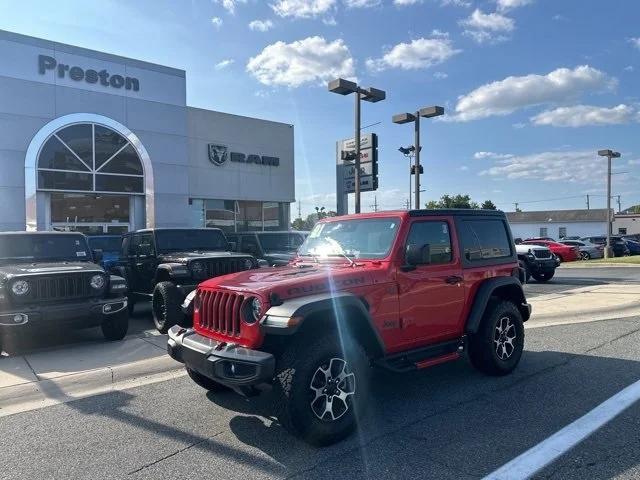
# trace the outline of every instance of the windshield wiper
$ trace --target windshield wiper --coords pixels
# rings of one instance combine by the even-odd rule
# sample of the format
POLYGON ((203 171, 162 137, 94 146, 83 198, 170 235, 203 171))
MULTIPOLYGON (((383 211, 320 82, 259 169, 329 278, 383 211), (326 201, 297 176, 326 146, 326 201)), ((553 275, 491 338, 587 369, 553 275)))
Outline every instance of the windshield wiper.
POLYGON ((347 254, 343 252, 340 252, 336 254, 327 255, 330 256, 334 256, 332 257, 341 256, 344 258, 349 261, 351 267, 355 265, 355 263, 347 254))
POLYGON ((312 257, 315 262, 316 263, 320 263, 317 255, 308 253, 310 254, 301 254, 298 256, 305 257, 312 257))

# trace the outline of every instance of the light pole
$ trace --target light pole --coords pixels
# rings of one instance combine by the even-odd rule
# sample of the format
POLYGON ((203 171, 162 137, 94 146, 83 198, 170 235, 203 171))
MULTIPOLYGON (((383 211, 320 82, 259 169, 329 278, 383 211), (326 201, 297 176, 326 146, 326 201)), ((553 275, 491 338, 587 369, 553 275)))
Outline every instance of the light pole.
POLYGON ((333 93, 344 95, 355 93, 355 136, 354 134, 355 145, 355 213, 361 213, 360 203, 360 157, 361 123, 361 99, 373 103, 386 99, 386 92, 372 87, 366 88, 362 88, 355 83, 341 78, 338 78, 328 83, 328 90, 333 93))
POLYGON ((622 155, 618 152, 607 149, 597 151, 599 156, 607 157, 608 161, 607 180, 607 239, 605 252, 605 258, 611 258, 613 254, 611 246, 611 228, 612 224, 611 213, 611 170, 612 164, 611 162, 612 158, 618 158, 622 155))
POLYGON ((439 106, 423 107, 414 113, 402 113, 394 115, 392 118, 393 123, 402 124, 413 122, 414 124, 414 134, 415 138, 414 142, 415 152, 415 207, 416 209, 420 208, 420 152, 421 148, 420 141, 420 117, 429 118, 440 116, 444 114, 444 108, 439 106))

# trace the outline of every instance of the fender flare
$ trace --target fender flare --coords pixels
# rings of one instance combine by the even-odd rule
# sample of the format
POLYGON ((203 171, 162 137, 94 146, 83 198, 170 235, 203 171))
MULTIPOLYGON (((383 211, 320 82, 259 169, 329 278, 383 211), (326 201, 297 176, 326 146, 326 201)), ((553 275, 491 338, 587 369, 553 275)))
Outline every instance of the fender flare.
POLYGON ((154 277, 154 284, 158 284, 158 279, 161 273, 166 273, 171 281, 189 276, 189 272, 186 266, 181 264, 171 263, 162 263, 157 266, 154 277))
POLYGON ((479 287, 474 299, 472 307, 467 319, 465 331, 470 335, 477 332, 484 313, 491 298, 496 290, 505 287, 517 291, 516 304, 523 317, 523 321, 527 321, 530 316, 530 307, 527 303, 521 283, 517 278, 509 276, 510 277, 496 277, 485 280, 479 287))
POLYGON ((338 311, 344 309, 354 309, 366 319, 366 323, 377 348, 381 354, 385 352, 384 344, 375 326, 368 309, 360 298, 348 292, 328 292, 286 300, 280 305, 275 305, 268 309, 261 322, 261 328, 266 334, 283 335, 294 335, 302 326, 308 317, 318 312, 327 311, 336 312, 335 316, 339 318, 338 311))

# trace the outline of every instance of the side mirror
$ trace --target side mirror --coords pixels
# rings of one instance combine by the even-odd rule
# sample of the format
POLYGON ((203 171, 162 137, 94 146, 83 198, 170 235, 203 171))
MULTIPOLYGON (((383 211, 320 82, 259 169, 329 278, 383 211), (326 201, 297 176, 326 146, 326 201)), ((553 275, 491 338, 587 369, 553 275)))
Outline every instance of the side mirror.
POLYGON ((406 248, 405 260, 408 265, 412 266, 421 265, 425 265, 430 263, 431 256, 430 251, 430 245, 428 244, 419 245, 415 244, 408 244, 406 248))
POLYGON ((237 247, 237 243, 235 242, 230 241, 229 243, 228 241, 228 251, 236 251, 237 247))
POLYGON ((95 263, 99 264, 102 262, 103 258, 103 250, 101 249, 93 249, 92 252, 93 259, 95 263))

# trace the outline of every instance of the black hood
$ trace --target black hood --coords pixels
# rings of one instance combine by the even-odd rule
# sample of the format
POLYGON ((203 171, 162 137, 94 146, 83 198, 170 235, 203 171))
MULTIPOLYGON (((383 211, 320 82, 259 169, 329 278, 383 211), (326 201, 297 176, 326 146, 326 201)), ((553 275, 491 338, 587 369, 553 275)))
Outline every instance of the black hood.
POLYGON ((99 273, 105 273, 101 266, 87 262, 69 262, 61 261, 59 262, 25 263, 0 265, 0 276, 5 277, 28 276, 53 274, 76 273, 94 272, 99 273))
POLYGON ((222 251, 189 251, 185 252, 175 252, 160 254, 157 259, 162 263, 186 263, 192 260, 201 259, 201 260, 212 259, 225 259, 252 258, 250 255, 240 254, 234 252, 222 251))

